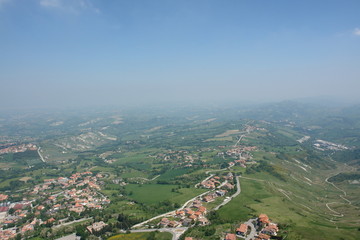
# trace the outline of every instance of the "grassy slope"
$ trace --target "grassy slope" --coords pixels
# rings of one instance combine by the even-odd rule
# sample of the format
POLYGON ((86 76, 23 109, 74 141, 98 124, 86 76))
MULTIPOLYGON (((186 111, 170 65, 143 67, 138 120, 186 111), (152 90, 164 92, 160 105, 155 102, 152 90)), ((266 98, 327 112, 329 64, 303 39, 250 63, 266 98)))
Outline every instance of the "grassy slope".
MULTIPOLYGON (((111 237, 107 240, 146 240, 150 235, 150 233, 145 233, 145 232, 143 233, 138 233, 122 234, 111 237)), ((155 239, 160 240, 168 240, 172 239, 172 235, 170 233, 166 233, 156 233, 155 238, 155 239)))
MULTIPOLYGON (((293 183, 281 185, 282 189, 286 191, 290 199, 278 190, 280 185, 274 183, 275 181, 265 174, 258 174, 251 177, 261 178, 260 176, 271 181, 260 181, 250 180, 242 178, 241 181, 242 193, 228 204, 219 210, 220 217, 230 222, 242 222, 253 216, 256 216, 261 213, 266 213, 275 222, 283 224, 288 224, 287 231, 289 232, 288 239, 342 239, 358 239, 360 233, 355 225, 349 226, 348 224, 340 223, 335 224, 329 221, 338 219, 331 217, 329 212, 325 207, 325 202, 318 205, 318 201, 312 201, 301 195, 297 195, 296 188, 293 183)), ((318 194, 322 194, 322 192, 312 193, 316 199, 318 194)), ((309 194, 308 198, 314 197, 309 194)))
POLYGON ((171 185, 149 184, 140 185, 136 184, 130 184, 126 186, 126 189, 129 193, 131 190, 132 194, 130 197, 139 202, 150 204, 155 204, 162 201, 169 200, 172 202, 180 204, 205 191, 203 189, 185 188, 179 190, 179 193, 175 192, 172 192, 172 189, 176 189, 178 185, 171 185))

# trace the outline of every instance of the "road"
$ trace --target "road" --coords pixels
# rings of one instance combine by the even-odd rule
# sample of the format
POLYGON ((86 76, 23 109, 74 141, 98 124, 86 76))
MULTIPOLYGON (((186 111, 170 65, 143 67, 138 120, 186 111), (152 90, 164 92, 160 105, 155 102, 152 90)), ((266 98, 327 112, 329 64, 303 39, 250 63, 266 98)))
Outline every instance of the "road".
POLYGON ((249 240, 254 239, 254 238, 256 234, 256 230, 254 225, 253 224, 254 221, 256 221, 255 217, 254 219, 250 219, 246 222, 244 223, 246 224, 251 228, 251 232, 246 236, 245 240, 249 240))
MULTIPOLYGON (((196 184, 195 183, 195 188, 199 188, 197 187, 203 182, 208 180, 209 179, 215 175, 213 174, 211 174, 211 175, 200 182, 196 184)), ((208 174, 208 172, 205 173, 208 174)))
POLYGON ((69 225, 75 223, 87 220, 94 219, 91 217, 89 218, 84 218, 76 220, 69 222, 68 222, 51 227, 53 228, 58 228, 60 227, 69 225))
POLYGON ((351 201, 350 201, 344 197, 348 196, 347 195, 346 191, 345 191, 342 189, 338 187, 333 183, 328 181, 328 180, 330 177, 338 175, 340 173, 342 172, 340 172, 336 174, 329 177, 325 179, 325 182, 332 185, 335 188, 343 193, 343 195, 339 194, 341 195, 338 196, 347 202, 351 205, 352 204, 351 201))
MULTIPOLYGON (((346 198, 345 197, 347 196, 347 192, 337 186, 333 183, 328 181, 328 179, 341 173, 347 171, 339 171, 339 172, 326 178, 325 181, 327 183, 333 186, 334 188, 343 193, 344 194, 339 194, 339 197, 345 201, 350 205, 353 203, 346 198)), ((335 204, 336 203, 341 204, 341 202, 330 202, 325 204, 328 209, 333 213, 332 215, 336 217, 344 217, 344 214, 338 212, 334 210, 330 207, 331 204, 335 204)), ((345 164, 347 168, 349 166, 345 164)), ((352 168, 351 170, 353 170, 352 168)))
POLYGON ((45 160, 40 152, 41 147, 39 147, 37 151, 38 153, 38 154, 43 162, 45 162, 45 160))
POLYGON ((161 176, 159 175, 156 176, 151 179, 149 179, 141 177, 136 177, 132 179, 141 179, 145 181, 152 181, 158 178, 159 177, 161 176))
POLYGON ((239 144, 243 137, 245 137, 245 135, 241 135, 238 141, 235 143, 234 147, 235 147, 239 144))

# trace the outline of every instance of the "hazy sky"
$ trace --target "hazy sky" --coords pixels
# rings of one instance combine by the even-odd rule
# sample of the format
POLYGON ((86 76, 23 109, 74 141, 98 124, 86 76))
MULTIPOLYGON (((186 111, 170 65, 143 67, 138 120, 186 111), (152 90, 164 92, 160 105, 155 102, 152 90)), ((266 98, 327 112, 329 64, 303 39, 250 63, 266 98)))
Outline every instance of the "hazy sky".
POLYGON ((0 0, 0 108, 81 106, 182 101, 186 102, 205 101, 252 101, 277 100, 324 95, 360 101, 360 0, 300 0, 296 1, 282 0, 188 0, 12 0, 0 0))

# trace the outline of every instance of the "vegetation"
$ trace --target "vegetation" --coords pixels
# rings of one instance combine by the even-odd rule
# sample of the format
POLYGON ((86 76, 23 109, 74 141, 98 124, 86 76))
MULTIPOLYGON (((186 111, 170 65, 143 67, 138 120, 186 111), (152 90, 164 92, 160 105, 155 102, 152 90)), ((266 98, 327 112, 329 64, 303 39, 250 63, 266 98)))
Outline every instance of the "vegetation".
MULTIPOLYGON (((16 122, 5 122, 0 128, 5 137, 0 144, 33 142, 40 146, 47 161, 43 164, 36 151, 0 155, 0 193, 7 193, 10 202, 20 202, 28 190, 50 178, 69 177, 74 173, 89 171, 103 176, 99 180, 100 192, 112 201, 102 210, 87 210, 79 214, 62 211, 51 214, 47 205, 38 217, 44 221, 54 216, 56 220, 68 218, 69 221, 90 217, 92 220, 56 229, 49 224, 36 226, 35 231, 25 236, 44 239, 58 237, 74 232, 83 238, 94 236, 112 239, 171 239, 170 234, 157 232, 120 234, 120 229, 127 230, 135 224, 155 216, 178 208, 188 200, 207 190, 194 186, 210 175, 208 171, 218 170, 221 177, 230 171, 241 176, 241 194, 217 211, 211 211, 207 216, 211 224, 207 226, 196 226, 188 230, 182 237, 191 236, 201 239, 219 239, 227 232, 233 232, 239 224, 266 212, 273 221, 279 223, 282 231, 279 235, 291 239, 342 239, 356 239, 360 236, 357 228, 359 201, 356 180, 360 180, 359 165, 359 150, 360 142, 358 109, 341 112, 342 116, 336 115, 336 111, 327 116, 325 110, 291 103, 284 103, 277 106, 260 107, 264 112, 247 109, 236 109, 188 112, 180 110, 175 113, 163 110, 156 112, 122 112, 122 124, 113 124, 113 113, 104 112, 100 121, 97 114, 61 116, 62 125, 50 127, 48 122, 33 117, 28 120, 31 127, 25 129, 21 138, 15 134, 16 122), (338 151, 328 149, 321 151, 313 147, 317 138, 348 146, 348 150, 338 151), (103 221, 108 225, 104 230, 90 235, 85 228, 94 221, 103 221), (235 147, 253 147, 255 150, 242 150, 241 156, 230 153, 235 147), (233 168, 231 164, 240 159, 246 159, 245 166, 237 163, 233 168), (298 142, 304 136, 309 136, 308 141, 298 142), (242 134, 247 135, 234 147, 242 134), (325 182, 327 178, 334 185, 325 182), (331 212, 326 203, 330 203, 331 212)), ((35 205, 41 205, 50 195, 58 192, 49 190, 45 197, 29 196, 35 205)), ((22 226, 33 219, 35 211, 30 211, 27 217, 16 223, 22 226)), ((210 208, 224 200, 220 200, 205 205, 210 208)), ((83 190, 78 185, 75 190, 83 190)))

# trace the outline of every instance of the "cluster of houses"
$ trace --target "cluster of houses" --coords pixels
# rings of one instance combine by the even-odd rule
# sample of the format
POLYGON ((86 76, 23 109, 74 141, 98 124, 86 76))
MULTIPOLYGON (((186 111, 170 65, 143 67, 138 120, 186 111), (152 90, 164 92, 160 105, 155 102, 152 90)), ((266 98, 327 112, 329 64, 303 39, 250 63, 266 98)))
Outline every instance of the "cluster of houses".
POLYGON ((15 223, 20 220, 27 216, 29 213, 29 209, 31 209, 32 205, 30 201, 23 201, 21 202, 12 203, 8 202, 4 202, 2 207, 0 207, 0 227, 15 223))
POLYGON ((220 180, 220 177, 216 176, 213 177, 208 179, 201 182, 201 186, 208 189, 214 189, 221 184, 219 180, 220 180))
POLYGON ((36 151, 38 149, 36 145, 34 144, 29 143, 29 144, 14 145, 4 148, 0 149, 0 154, 15 153, 24 152, 28 150, 32 151, 36 151))
MULTIPOLYGON (((247 164, 252 164, 256 163, 251 159, 253 158, 251 152, 257 150, 257 147, 255 146, 238 146, 227 150, 227 151, 218 153, 218 156, 227 156, 237 159, 228 163, 229 167, 234 167, 232 166, 238 165, 245 168, 247 164)), ((221 147, 220 145, 219 148, 221 147)))
POLYGON ((224 187, 228 189, 233 189, 234 187, 232 184, 228 183, 228 180, 233 180, 233 175, 230 171, 227 175, 223 176, 224 181, 225 180, 223 183, 220 182, 221 178, 217 176, 214 176, 210 178, 206 179, 200 183, 200 186, 207 189, 212 189, 224 187))
POLYGON ((238 146, 233 148, 232 148, 226 151, 225 154, 229 156, 242 157, 243 159, 243 153, 245 152, 249 152, 257 150, 257 147, 255 146, 238 146))
MULTIPOLYGON (((257 218, 254 226, 256 230, 256 234, 255 235, 254 240, 267 240, 271 239, 272 236, 277 236, 279 229, 276 223, 271 222, 266 214, 260 214, 258 218, 257 218)), ((235 233, 227 233, 225 236, 224 240, 235 240, 239 238, 244 238, 248 235, 249 231, 249 226, 246 224, 239 224, 241 225, 237 228, 235 233)))
POLYGON ((68 178, 64 177, 60 177, 56 179, 44 179, 45 184, 36 185, 31 193, 32 194, 36 194, 45 195, 49 194, 43 190, 48 190, 50 191, 55 190, 59 187, 66 190, 59 193, 53 194, 47 198, 46 205, 50 207, 50 213, 54 213, 61 209, 66 209, 73 212, 80 213, 86 210, 86 208, 102 209, 104 207, 102 205, 110 203, 110 200, 101 194, 97 190, 101 190, 99 183, 98 178, 102 178, 102 174, 97 174, 96 176, 92 176, 92 172, 84 172, 82 173, 76 173, 68 178))
POLYGON ((172 220, 168 218, 164 218, 160 221, 159 226, 162 227, 168 227, 172 228, 180 226, 184 226, 187 227, 192 225, 193 223, 198 222, 199 225, 207 225, 209 222, 207 218, 205 216, 207 212, 207 208, 203 206, 201 201, 199 200, 195 200, 191 203, 190 207, 182 209, 175 211, 175 214, 172 220))
POLYGON ((193 165, 194 161, 199 159, 200 158, 196 155, 193 155, 188 152, 189 151, 183 150, 178 150, 176 151, 170 150, 165 153, 161 153, 156 155, 157 156, 152 156, 154 157, 162 162, 175 162, 180 166, 190 167, 193 165))
POLYGON ((0 230, 0 239, 4 240, 8 240, 13 238, 16 237, 17 233, 16 228, 11 228, 4 230, 0 230))
POLYGON ((88 171, 89 172, 76 173, 71 175, 69 178, 65 177, 60 177, 56 179, 46 179, 44 180, 44 184, 36 185, 33 192, 30 193, 34 194, 38 194, 39 190, 42 190, 53 189, 57 186, 59 186, 63 189, 65 189, 71 186, 76 187, 81 187, 87 185, 89 185, 89 187, 94 188, 100 191, 100 187, 97 182, 98 182, 98 178, 102 178, 102 174, 96 174, 98 175, 92 177, 93 173, 88 171))
MULTIPOLYGON (((210 192, 204 196, 203 196, 202 200, 207 203, 214 201, 215 199, 219 197, 223 197, 228 191, 234 189, 235 186, 232 184, 226 181, 221 184, 220 183, 218 180, 220 179, 220 178, 216 176, 214 177, 209 179, 202 182, 201 181, 201 186, 208 189, 213 189, 217 188, 218 190, 210 192)), ((223 177, 226 179, 232 179, 233 177, 234 176, 230 173, 226 176, 223 177)))
POLYGON ((259 233, 257 237, 254 239, 259 240, 267 240, 271 238, 271 236, 277 236, 278 231, 279 231, 278 227, 276 223, 272 223, 269 218, 266 214, 260 214, 257 220, 257 229, 259 233))
POLYGON ((329 150, 340 151, 350 149, 344 145, 334 143, 322 140, 317 140, 315 141, 317 142, 312 145, 317 149, 321 151, 329 150))
MULTIPOLYGON (((93 172, 83 172, 81 173, 76 173, 69 177, 60 177, 56 179, 45 179, 43 184, 36 185, 28 192, 24 194, 24 201, 12 203, 6 201, 9 197, 4 194, 0 194, 0 236, 12 236, 18 232, 23 233, 34 230, 35 224, 53 224, 56 222, 62 223, 67 220, 58 219, 57 214, 59 211, 72 212, 80 214, 87 209, 101 209, 110 202, 109 198, 98 192, 100 185, 98 178, 102 177, 100 173, 93 177, 93 172), (29 196, 33 198, 32 200, 26 200, 29 196), (9 227, 16 226, 12 229, 7 229, 8 225, 9 227), (25 221, 25 224, 20 224, 25 221)), ((0 237, 0 239, 10 239, 4 237, 0 237)))

